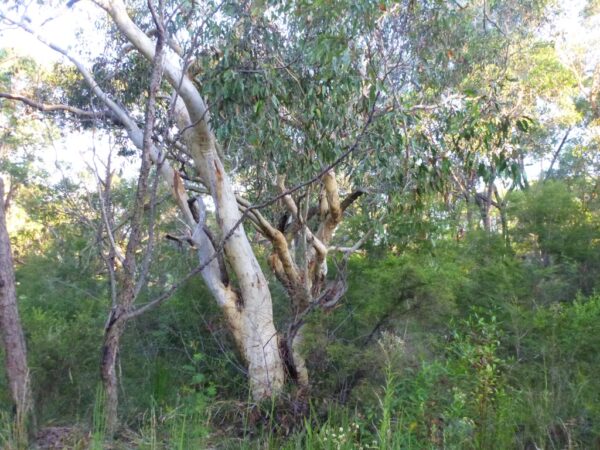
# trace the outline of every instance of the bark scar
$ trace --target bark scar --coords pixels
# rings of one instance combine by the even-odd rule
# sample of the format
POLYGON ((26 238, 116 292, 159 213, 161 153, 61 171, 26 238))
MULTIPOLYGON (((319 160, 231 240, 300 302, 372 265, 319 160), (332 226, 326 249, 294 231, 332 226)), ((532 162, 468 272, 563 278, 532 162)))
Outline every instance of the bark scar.
POLYGON ((280 355, 284 363, 284 369, 286 374, 293 383, 297 383, 298 379, 298 372, 294 361, 293 354, 291 348, 291 344, 289 336, 282 336, 279 340, 279 349, 280 355))
POLYGON ((218 164, 216 160, 214 160, 214 163, 217 179, 220 183, 223 179, 221 171, 218 164))
POLYGON ((176 170, 174 173, 173 180, 173 187, 175 192, 178 197, 184 193, 185 192, 184 190, 183 183, 179 174, 176 170))

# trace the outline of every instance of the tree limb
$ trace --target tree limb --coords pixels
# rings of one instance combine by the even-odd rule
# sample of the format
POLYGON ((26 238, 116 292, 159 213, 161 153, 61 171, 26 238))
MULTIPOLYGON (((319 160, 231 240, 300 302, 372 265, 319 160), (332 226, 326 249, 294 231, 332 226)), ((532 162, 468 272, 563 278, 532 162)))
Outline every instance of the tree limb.
POLYGON ((357 189, 345 197, 340 206, 343 213, 352 203, 353 203, 360 197, 365 194, 367 193, 367 191, 363 189, 357 189))
POLYGON ((558 147, 554 153, 553 158, 544 178, 543 182, 545 182, 550 178, 553 167, 563 147, 567 140, 572 129, 572 127, 569 127, 566 132, 561 142, 558 147))
POLYGON ((367 240, 373 235, 374 229, 372 228, 366 232, 354 245, 350 247, 336 246, 330 246, 327 251, 335 251, 344 253, 348 256, 358 251, 367 240))
POLYGON ((22 95, 3 92, 0 92, 0 98, 4 98, 10 100, 18 101, 38 110, 44 112, 68 112, 83 118, 96 119, 102 119, 108 117, 114 120, 119 120, 110 110, 100 111, 91 111, 82 109, 68 105, 62 104, 51 104, 40 102, 22 95))

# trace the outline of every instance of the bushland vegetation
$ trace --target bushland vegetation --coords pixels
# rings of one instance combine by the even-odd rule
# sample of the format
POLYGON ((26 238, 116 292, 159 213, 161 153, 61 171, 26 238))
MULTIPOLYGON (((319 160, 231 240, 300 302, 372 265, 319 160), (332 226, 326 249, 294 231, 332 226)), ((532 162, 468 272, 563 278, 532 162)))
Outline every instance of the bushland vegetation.
POLYGON ((98 21, 82 27, 77 39, 90 45, 59 46, 46 30, 55 6, 19 1, 0 7, 1 33, 31 35, 62 58, 50 66, 6 46, 0 50, 0 169, 5 186, 1 201, 6 216, 0 274, 4 372, 0 378, 0 444, 1 448, 156 449, 246 448, 301 449, 566 449, 600 447, 600 195, 598 150, 600 74, 592 31, 598 18, 598 2, 582 2, 579 9, 549 1, 384 1, 198 2, 70 2, 59 13, 76 19, 90 8, 98 21), (564 25, 564 13, 589 32, 580 43, 553 32, 564 25), (90 147, 70 163, 53 161, 48 152, 73 152, 73 146, 90 147))

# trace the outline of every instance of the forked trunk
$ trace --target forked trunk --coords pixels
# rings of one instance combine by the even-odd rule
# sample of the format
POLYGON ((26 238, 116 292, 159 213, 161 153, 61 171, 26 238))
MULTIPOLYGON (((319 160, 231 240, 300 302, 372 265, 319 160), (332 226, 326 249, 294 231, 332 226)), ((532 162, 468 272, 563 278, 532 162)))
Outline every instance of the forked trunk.
POLYGON ((290 195, 286 194, 285 176, 278 176, 277 183, 284 203, 292 219, 291 223, 287 224, 288 220, 281 222, 280 229, 274 229, 262 217, 257 217, 264 233, 273 243, 273 252, 269 259, 270 266, 286 290, 290 299, 293 317, 292 321, 280 345, 288 374, 299 388, 299 398, 306 398, 310 388, 308 371, 303 350, 305 335, 305 316, 316 308, 329 308, 334 307, 345 291, 346 283, 342 280, 326 283, 328 246, 332 239, 335 231, 342 219, 344 210, 361 195, 363 191, 356 191, 340 202, 337 182, 333 170, 322 174, 321 181, 323 187, 317 207, 311 208, 308 203, 310 199, 308 195, 303 210, 290 195), (320 222, 314 233, 307 225, 312 216, 319 214, 320 222))

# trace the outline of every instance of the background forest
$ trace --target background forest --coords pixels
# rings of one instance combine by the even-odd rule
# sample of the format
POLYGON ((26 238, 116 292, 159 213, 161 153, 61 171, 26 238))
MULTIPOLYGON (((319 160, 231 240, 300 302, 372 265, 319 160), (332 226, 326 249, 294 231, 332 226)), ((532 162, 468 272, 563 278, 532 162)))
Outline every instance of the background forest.
MULTIPOLYGON (((3 204, 13 261, 0 260, 2 280, 14 268, 18 309, 27 352, 23 399, 16 397, 9 369, 0 378, 0 444, 1 448, 184 449, 222 448, 323 449, 586 449, 600 448, 600 35, 600 2, 537 0, 261 1, 101 0, 61 2, 10 1, 0 7, 0 168, 4 184, 3 204)), ((3 337, 17 324, 4 312, 3 337)), ((2 356, 10 368, 12 346, 4 344, 2 356)), ((10 298, 2 282, 2 312, 10 298)))

